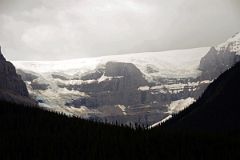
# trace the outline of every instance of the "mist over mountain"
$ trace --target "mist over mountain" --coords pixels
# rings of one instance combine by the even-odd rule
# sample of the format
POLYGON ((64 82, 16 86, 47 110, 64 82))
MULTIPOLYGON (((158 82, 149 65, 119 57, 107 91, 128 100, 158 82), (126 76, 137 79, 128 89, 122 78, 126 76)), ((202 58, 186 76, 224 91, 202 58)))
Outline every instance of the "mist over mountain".
POLYGON ((117 54, 139 53, 146 52, 156 52, 160 51, 201 47, 217 45, 239 30, 240 26, 240 13, 239 9, 240 5, 239 0, 204 0, 198 1, 190 0, 173 0, 169 1, 159 0, 121 0, 103 0, 99 1, 81 0, 82 1, 70 0, 66 1, 62 0, 33 0, 1 0, 0 4, 0 21, 2 25, 0 27, 0 43, 4 46, 5 56, 10 60, 60 60, 90 57, 96 57, 117 54))

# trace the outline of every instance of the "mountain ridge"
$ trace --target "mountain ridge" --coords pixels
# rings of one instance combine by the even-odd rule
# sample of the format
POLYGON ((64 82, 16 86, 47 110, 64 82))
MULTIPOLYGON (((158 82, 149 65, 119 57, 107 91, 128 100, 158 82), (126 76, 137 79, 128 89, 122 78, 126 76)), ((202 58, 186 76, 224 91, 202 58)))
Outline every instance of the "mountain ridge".
POLYGON ((213 83, 211 83, 200 98, 186 109, 182 111, 171 119, 165 122, 162 126, 168 128, 174 128, 192 130, 209 131, 226 131, 239 130, 240 128, 239 113, 240 115, 240 101, 238 100, 240 97, 240 92, 239 90, 240 86, 239 81, 240 83, 240 62, 239 62, 219 76, 213 83))
POLYGON ((3 55, 0 46, 0 99, 3 100, 18 103, 24 103, 33 105, 35 103, 34 100, 33 100, 29 98, 29 94, 26 86, 24 82, 21 78, 21 76, 16 73, 16 70, 14 66, 11 62, 7 61, 3 55))
POLYGON ((20 75, 24 78, 31 96, 44 108, 57 111, 63 112, 67 114, 88 118, 95 118, 106 119, 111 122, 118 121, 125 124, 134 123, 146 123, 150 125, 160 121, 186 107, 199 98, 208 85, 222 73, 240 60, 238 53, 231 50, 236 51, 239 34, 237 34, 224 43, 227 48, 219 50, 223 44, 210 48, 200 48, 159 52, 153 52, 110 56, 61 61, 23 62, 13 62, 16 66, 20 75), (110 71, 115 74, 106 74, 110 71))

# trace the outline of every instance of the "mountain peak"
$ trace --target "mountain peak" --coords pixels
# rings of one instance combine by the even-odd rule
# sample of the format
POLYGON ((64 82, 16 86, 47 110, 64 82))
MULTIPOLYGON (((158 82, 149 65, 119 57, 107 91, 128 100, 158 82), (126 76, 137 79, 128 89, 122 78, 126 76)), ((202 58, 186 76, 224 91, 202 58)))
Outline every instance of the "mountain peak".
POLYGON ((240 37, 240 32, 238 32, 236 33, 231 37, 233 38, 240 37))
POLYGON ((1 45, 0 48, 0 61, 6 61, 5 57, 3 55, 1 49, 1 45))
POLYGON ((215 47, 211 47, 209 51, 209 52, 213 53, 217 53, 218 52, 215 47))
POLYGON ((17 76, 16 70, 14 66, 11 62, 6 61, 5 57, 3 56, 1 50, 1 46, 0 48, 0 100, 9 101, 19 103, 26 100, 29 100, 28 97, 29 96, 28 91, 24 82, 18 74, 17 76))
POLYGON ((235 52, 239 52, 240 50, 240 32, 238 32, 235 34, 225 42, 217 46, 216 49, 220 51, 224 51, 235 52))

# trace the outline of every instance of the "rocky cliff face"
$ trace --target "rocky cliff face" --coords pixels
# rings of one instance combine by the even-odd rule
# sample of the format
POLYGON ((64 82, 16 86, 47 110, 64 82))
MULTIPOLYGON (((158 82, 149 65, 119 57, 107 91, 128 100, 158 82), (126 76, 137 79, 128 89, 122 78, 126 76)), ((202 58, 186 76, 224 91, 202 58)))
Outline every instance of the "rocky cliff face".
POLYGON ((29 95, 28 92, 27 88, 24 82, 21 78, 16 72, 16 70, 12 63, 8 62, 4 57, 1 51, 1 47, 0 50, 0 93, 0 99, 14 102, 19 102, 21 98, 19 97, 22 97, 22 100, 26 98, 27 99, 29 95))
POLYGON ((130 63, 108 62, 105 66, 105 68, 98 69, 92 73, 84 75, 84 80, 97 80, 90 83, 85 83, 77 85, 67 85, 60 86, 66 88, 69 90, 75 90, 87 93, 91 97, 87 97, 76 99, 66 105, 72 105, 76 107, 84 106, 91 107, 97 107, 105 105, 113 105, 117 104, 128 105, 135 105, 142 104, 144 100, 143 100, 141 91, 138 90, 138 87, 149 84, 144 78, 143 75, 139 69, 134 65, 130 63))
POLYGON ((240 56, 235 52, 232 52, 228 50, 220 51, 216 50, 215 46, 214 48, 213 46, 208 53, 204 56, 200 62, 200 64, 199 68, 202 72, 201 78, 211 80, 216 78, 225 71, 231 67, 235 64, 240 60, 240 56))
POLYGON ((212 47, 206 55, 202 58, 200 62, 199 69, 200 70, 202 71, 201 79, 206 79, 211 80, 216 78, 221 74, 238 62, 240 61, 240 53, 239 55, 240 49, 240 33, 238 33, 236 34, 225 42, 215 47, 212 47))

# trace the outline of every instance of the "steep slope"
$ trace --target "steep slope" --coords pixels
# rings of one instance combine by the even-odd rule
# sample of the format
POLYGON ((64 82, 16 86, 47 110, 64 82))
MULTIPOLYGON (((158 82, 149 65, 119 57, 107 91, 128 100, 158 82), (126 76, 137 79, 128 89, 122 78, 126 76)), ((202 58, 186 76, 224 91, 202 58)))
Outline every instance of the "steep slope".
POLYGON ((206 55, 201 59, 200 63, 199 68, 202 72, 201 78, 204 79, 214 79, 217 77, 222 73, 231 67, 236 63, 240 61, 240 33, 238 33, 236 34, 225 42, 215 47, 212 47, 206 55))
MULTIPOLYGON (((108 62, 105 69, 102 69, 102 74, 101 71, 95 72, 99 77, 98 79, 90 83, 82 84, 77 84, 67 85, 62 84, 61 87, 70 90, 75 90, 86 93, 90 96, 74 100, 67 105, 77 107, 85 106, 87 107, 94 108, 99 107, 105 105, 114 105, 118 104, 125 105, 137 105, 142 104, 144 100, 141 97, 141 92, 137 89, 140 87, 148 84, 140 70, 130 63, 108 62), (118 95, 122 95, 121 97, 118 95)), ((85 80, 94 80, 91 78, 98 77, 91 73, 84 76, 85 80), (90 77, 91 79, 87 79, 86 77, 90 77)))
POLYGON ((240 63, 237 63, 236 65, 221 75, 209 86, 199 100, 188 108, 183 111, 167 122, 162 126, 166 127, 183 129, 198 130, 204 131, 207 130, 223 130, 221 131, 240 130, 240 117, 239 119, 240 111, 240 100, 239 102, 240 94, 240 63))
POLYGON ((12 63, 11 63, 7 61, 6 60, 2 54, 1 50, 1 46, 0 49, 0 99, 3 100, 19 103, 34 103, 32 102, 34 101, 30 100, 28 91, 26 86, 24 82, 21 78, 16 72, 16 70, 12 63))
POLYGON ((16 74, 16 71, 14 66, 4 58, 1 51, 1 46, 0 49, 0 87, 1 89, 10 90, 22 96, 28 96, 28 92, 26 87, 20 76, 16 74))

